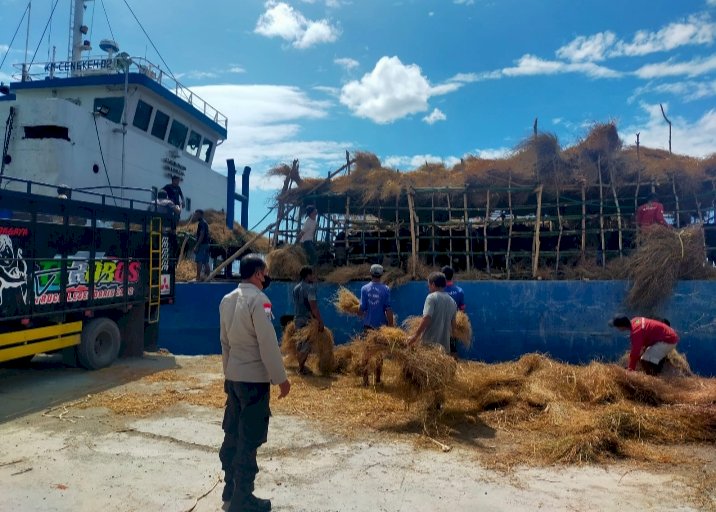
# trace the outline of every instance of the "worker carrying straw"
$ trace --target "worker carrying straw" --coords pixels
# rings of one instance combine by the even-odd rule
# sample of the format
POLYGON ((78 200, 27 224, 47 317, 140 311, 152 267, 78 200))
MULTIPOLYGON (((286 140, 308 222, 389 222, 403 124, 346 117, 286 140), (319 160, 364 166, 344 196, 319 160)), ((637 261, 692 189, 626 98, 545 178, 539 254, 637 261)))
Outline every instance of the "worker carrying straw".
MULTIPOLYGON (((446 283, 445 292, 455 301, 458 311, 464 313, 466 307, 465 302, 463 289, 454 283, 453 279, 454 277, 454 269, 450 266, 445 266, 440 270, 446 277, 446 283)), ((452 332, 450 340, 450 353, 452 356, 457 358, 457 347, 459 340, 452 332)))
POLYGON ((662 321, 641 317, 630 319, 626 316, 615 316, 609 324, 623 332, 629 331, 631 346, 628 365, 628 370, 633 371, 637 369, 637 364, 640 360, 645 372, 651 375, 656 375, 661 373, 667 357, 675 348, 680 339, 673 328, 662 321))
MULTIPOLYGON (((317 329, 319 333, 323 332, 325 327, 318 307, 316 285, 316 278, 312 267, 308 266, 304 266, 300 271, 300 282, 293 288, 294 312, 294 323, 297 332, 307 326, 313 318, 317 323, 317 329)), ((312 373, 305 365, 311 350, 311 340, 307 337, 303 337, 296 341, 296 349, 298 365, 298 373, 304 375, 312 373)))
MULTIPOLYGON (((360 310, 363 315, 363 328, 364 332, 378 329, 384 326, 392 327, 394 324, 394 317, 390 302, 390 290, 388 286, 381 283, 381 278, 384 272, 384 268, 380 264, 375 264, 370 267, 370 273, 371 281, 362 287, 360 293, 360 310)), ((383 362, 383 358, 381 357, 376 361, 375 368, 375 384, 380 384, 383 362)), ((363 373, 363 385, 368 387, 369 383, 368 365, 365 365, 365 370, 363 373)))
POLYGON ((444 291, 447 284, 446 276, 441 272, 433 272, 428 277, 428 283, 429 293, 425 300, 422 319, 417 330, 409 339, 409 344, 414 345, 421 341, 425 344, 434 344, 442 347, 446 353, 450 353, 450 338, 456 321, 457 305, 450 295, 444 291))

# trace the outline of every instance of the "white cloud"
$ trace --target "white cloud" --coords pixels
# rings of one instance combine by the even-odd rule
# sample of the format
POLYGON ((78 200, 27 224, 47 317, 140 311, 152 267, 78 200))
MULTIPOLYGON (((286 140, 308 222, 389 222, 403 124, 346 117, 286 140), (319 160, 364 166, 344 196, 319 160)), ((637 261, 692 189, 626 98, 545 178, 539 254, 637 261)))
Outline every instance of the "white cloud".
POLYGON ((346 70, 349 71, 359 66, 361 64, 357 60, 350 58, 334 58, 334 63, 342 67, 346 70))
POLYGON ((628 100, 630 103, 639 97, 648 94, 671 94, 679 97, 680 100, 687 102, 699 100, 704 98, 716 96, 716 80, 704 81, 687 80, 679 82, 656 84, 650 83, 635 90, 634 94, 628 100))
POLYGON ((208 71, 193 70, 188 72, 178 73, 175 75, 177 79, 186 79, 201 80, 210 78, 214 78, 218 75, 214 72, 208 71))
POLYGON ((557 50, 556 55, 560 58, 575 62, 597 62, 609 57, 632 56, 641 56, 657 52, 669 51, 681 46, 692 45, 711 45, 716 39, 716 23, 713 23, 709 14, 691 15, 684 20, 671 23, 654 32, 643 30, 636 32, 631 41, 619 40, 613 32, 609 31, 601 32, 588 36, 579 36, 557 50))
POLYGON ((6 53, 9 48, 9 46, 4 44, 0 44, 0 53, 6 53))
POLYGON ((716 0, 707 0, 707 4, 711 6, 716 6, 716 0))
POLYGON ((444 121, 448 118, 440 109, 436 108, 427 116, 423 117, 423 121, 430 125, 432 125, 440 121, 444 121))
POLYGON ((393 155, 382 159, 382 162, 385 167, 389 168, 405 170, 411 170, 417 168, 426 164, 426 163, 443 164, 448 168, 453 166, 460 162, 460 158, 454 156, 442 157, 429 154, 424 154, 420 155, 406 156, 393 155))
POLYGON ((485 159, 499 159, 507 157, 512 151, 512 149, 507 147, 498 147, 500 148, 477 149, 473 153, 480 158, 485 159))
POLYGON ((716 54, 706 59, 696 58, 689 61, 681 62, 670 60, 663 62, 644 65, 633 73, 640 78, 649 79, 661 77, 678 76, 688 76, 692 77, 701 75, 712 72, 716 69, 716 54))
POLYGON ((217 150, 215 161, 218 168, 224 167, 226 158, 238 158, 256 170, 256 180, 252 179, 252 186, 265 189, 279 188, 282 181, 265 177, 262 172, 280 163, 289 162, 295 158, 300 159, 302 175, 306 176, 325 171, 325 167, 339 167, 344 160, 344 150, 352 148, 352 143, 332 140, 305 140, 301 138, 301 123, 327 117, 331 102, 314 100, 298 87, 269 85, 208 85, 192 87, 193 91, 222 112, 229 120, 229 137, 217 150))
POLYGON ((341 90, 339 88, 327 86, 314 86, 313 89, 320 92, 327 94, 334 97, 339 98, 341 90))
POLYGON ((615 78, 621 76, 621 72, 589 62, 574 62, 568 63, 560 61, 553 61, 542 59, 534 55, 526 54, 516 61, 516 66, 502 69, 500 73, 506 76, 519 76, 548 75, 570 73, 579 73, 584 74, 593 78, 615 78))
POLYGON ((301 13, 286 3, 269 0, 265 5, 266 11, 260 16, 255 29, 256 33, 269 37, 279 37, 289 42, 296 48, 305 49, 318 44, 333 42, 337 39, 340 33, 339 29, 330 24, 327 19, 315 20, 309 20, 301 13))
MULTIPOLYGON (((709 110, 700 118, 691 122, 679 116, 673 112, 669 112, 668 105, 664 104, 667 115, 672 122, 672 149, 674 153, 686 154, 698 157, 703 157, 713 153, 716 146, 716 109, 709 110)), ((625 133, 632 133, 641 132, 640 140, 643 145, 657 148, 668 149, 668 126, 664 120, 658 104, 645 104, 641 105, 647 115, 646 119, 640 123, 635 123, 620 132, 625 133)))
POLYGON ((474 4, 474 0, 453 0, 455 4, 462 5, 472 5, 474 4))
POLYGON ((239 66, 233 65, 235 66, 230 66, 227 71, 230 73, 241 74, 241 73, 245 73, 245 69, 240 66, 239 66))
POLYGON ((656 52, 667 51, 686 45, 710 45, 716 38, 716 24, 711 21, 710 14, 691 15, 686 20, 672 23, 655 32, 639 31, 635 34, 631 42, 618 41, 612 53, 613 56, 641 56, 656 52))
POLYGON ((595 34, 591 36, 579 36, 566 45, 561 47, 556 51, 556 55, 560 58, 575 62, 584 61, 600 61, 604 60, 608 49, 612 47, 616 40, 616 36, 613 32, 607 31, 595 34))
POLYGON ((359 80, 352 81, 343 86, 339 101, 359 117, 367 118, 377 123, 386 124, 410 115, 428 110, 428 100, 433 96, 446 94, 456 91, 469 81, 464 78, 473 75, 457 75, 444 83, 432 86, 417 64, 404 65, 398 57, 382 57, 371 72, 367 73, 359 80))

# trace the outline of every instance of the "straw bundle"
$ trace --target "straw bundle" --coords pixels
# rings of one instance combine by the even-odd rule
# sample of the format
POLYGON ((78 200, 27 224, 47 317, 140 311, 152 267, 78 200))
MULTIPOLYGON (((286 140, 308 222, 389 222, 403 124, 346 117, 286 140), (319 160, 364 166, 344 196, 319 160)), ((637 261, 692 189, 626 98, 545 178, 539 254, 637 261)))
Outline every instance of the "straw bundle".
POLYGON ((370 274, 370 264, 362 264, 358 265, 351 265, 338 267, 333 270, 324 276, 324 280, 330 283, 342 285, 352 281, 367 280, 370 274))
POLYGON ((468 316, 463 311, 458 311, 456 317, 455 326, 452 332, 452 337, 456 339, 467 349, 471 348, 472 342, 472 327, 468 316))
POLYGON ((292 321, 285 326, 282 337, 280 349, 285 358, 292 363, 296 362, 298 356, 296 347, 298 340, 295 335, 296 331, 295 323, 292 321))
POLYGON ((633 255, 628 259, 629 276, 632 283, 626 302, 632 309, 645 313, 652 313, 669 298, 678 279, 698 279, 707 276, 710 269, 705 267, 704 238, 701 226, 691 226, 679 231, 660 226, 651 226, 643 231, 641 244, 633 255))
POLYGON ((283 247, 275 249, 267 255, 266 260, 272 278, 282 280, 295 280, 299 278, 301 268, 308 265, 308 260, 302 247, 295 245, 288 245, 283 247))
POLYGON ((196 277, 196 266, 195 262, 189 259, 183 259, 176 265, 175 270, 175 275, 176 281, 181 282, 186 282, 194 280, 196 277))
MULTIPOLYGON (((661 374, 666 377, 689 377, 694 375, 685 356, 676 350, 672 350, 667 356, 661 374)), ((617 364, 623 367, 627 367, 629 360, 630 353, 628 350, 619 360, 617 364)), ((636 368, 638 371, 642 369, 641 365, 641 361, 639 361, 636 368)))
MULTIPOLYGON (((209 235, 212 244, 221 246, 225 248, 243 246, 255 233, 248 231, 234 221, 233 229, 229 229, 226 225, 226 215, 223 211, 209 210, 204 211, 204 218, 209 227, 209 235)), ((249 251, 260 253, 267 253, 270 248, 269 240, 265 237, 261 237, 250 245, 249 251)), ((198 222, 187 222, 177 226, 177 232, 182 233, 186 233, 193 236, 196 233, 198 222)))
POLYGON ((334 351, 334 373, 341 374, 348 374, 353 361, 353 353, 354 349, 353 344, 350 343, 337 346, 334 351))
POLYGON ((311 346, 311 352, 318 356, 318 370, 322 375, 327 376, 331 374, 335 366, 333 349, 334 345, 334 339, 331 329, 325 328, 320 332, 318 321, 313 319, 304 327, 296 331, 292 337, 296 340, 300 340, 307 339, 311 346))
POLYGON ((336 309, 339 313, 347 315, 362 316, 362 312, 360 309, 360 301, 351 291, 344 287, 340 287, 336 295, 333 300, 333 303, 336 309))

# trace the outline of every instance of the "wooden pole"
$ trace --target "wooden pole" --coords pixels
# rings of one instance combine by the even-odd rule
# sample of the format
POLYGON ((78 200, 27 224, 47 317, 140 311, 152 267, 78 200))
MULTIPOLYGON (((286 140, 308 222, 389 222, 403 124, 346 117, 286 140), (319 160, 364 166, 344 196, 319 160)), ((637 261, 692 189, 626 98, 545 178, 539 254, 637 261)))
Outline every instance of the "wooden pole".
POLYGON ((491 274, 491 270, 488 251, 488 227, 490 215, 490 199, 491 193, 489 188, 487 189, 486 206, 486 210, 484 222, 483 227, 483 245, 484 255, 486 263, 486 269, 489 275, 491 274))
POLYGON ((400 196, 400 192, 396 195, 395 204, 395 239, 397 258, 398 262, 400 262, 401 252, 400 248, 401 246, 400 234, 399 233, 400 229, 399 206, 400 196))
POLYGON ((669 137, 668 141, 669 147, 669 153, 671 156, 672 152, 672 124, 670 120, 668 119, 666 115, 662 104, 660 102, 660 107, 663 117, 668 124, 669 128, 669 137))
MULTIPOLYGON (((280 198, 278 201, 276 227, 273 238, 273 246, 275 247, 278 242, 280 228, 280 224, 285 214, 284 210, 285 208, 285 204, 280 198)), ((285 177, 284 183, 279 198, 283 196, 288 190, 290 186, 291 182, 291 174, 285 177)))
POLYGON ((206 281, 208 281, 212 279, 219 273, 228 265, 230 264, 236 259, 249 247, 257 240, 266 233, 272 229, 277 223, 273 223, 265 228, 263 231, 257 234, 244 244, 241 248, 236 251, 217 267, 207 276, 206 281))
POLYGON ((556 246, 556 253, 555 272, 559 272, 560 254, 561 242, 562 240, 564 227, 563 226, 563 221, 561 213, 560 204, 560 191, 558 187, 556 189, 556 205, 558 221, 559 231, 558 238, 556 246))
POLYGON ((641 182, 641 166, 642 165, 638 164, 637 171, 637 182, 634 197, 634 209, 635 215, 638 208, 638 198, 640 190, 641 182))
POLYGON ((675 215, 676 227, 680 229, 680 205, 679 198, 676 187, 675 173, 672 173, 672 188, 675 199, 675 210, 676 208, 675 215))
POLYGON ((601 155, 598 155, 598 162, 599 193, 600 203, 599 212, 600 234, 601 260, 602 267, 605 267, 606 263, 605 233, 604 218, 603 183, 601 169, 601 155))
POLYGON ((617 215, 618 242, 619 252, 619 256, 622 257, 623 255, 623 224, 621 212, 620 204, 616 187, 614 180, 614 173, 613 164, 612 162, 609 163, 610 181, 610 185, 612 192, 615 204, 617 215))
POLYGON ((693 194, 694 195, 694 199, 697 209, 697 213, 700 223, 703 224, 704 220, 701 208, 701 203, 695 191, 693 194))
POLYGON ((410 273, 411 273, 412 279, 416 279, 417 275, 417 239, 415 225, 414 195, 414 192, 411 187, 407 192, 408 203, 410 219, 411 243, 411 249, 412 257, 410 273))
POLYGON ((506 264, 507 279, 509 280, 511 276, 511 249, 513 230, 514 220, 512 198, 512 191, 511 187, 512 183, 512 174, 511 169, 509 173, 508 184, 508 204, 509 214, 508 237, 506 255, 505 266, 506 264))
POLYGON ((581 244, 580 248, 581 254, 581 259, 584 263, 586 256, 586 180, 583 180, 581 188, 582 209, 581 224, 581 244))
MULTIPOLYGON (((449 220, 448 225, 451 226, 452 214, 451 200, 450 196, 450 192, 446 192, 448 211, 449 220)), ((449 233, 448 240, 450 257, 452 260, 453 250, 454 250, 453 245, 452 231, 453 230, 449 229, 449 233)), ((452 261, 451 264, 452 266, 452 261)))
POLYGON ((467 272, 471 272, 471 251, 469 223, 467 192, 465 190, 463 193, 463 206, 465 237, 466 266, 467 272))
POLYGON ((543 185, 539 185, 536 190, 537 194, 537 206, 535 222, 535 227, 533 241, 533 250, 532 273, 532 277, 536 279, 539 266, 540 238, 541 217, 542 201, 543 185))
MULTIPOLYGON (((431 242, 432 262, 435 266, 435 260, 436 256, 435 251, 436 250, 435 245, 435 194, 434 191, 431 195, 431 242)), ((448 200, 449 202, 449 195, 448 200)), ((448 210, 449 212, 449 205, 448 210)))

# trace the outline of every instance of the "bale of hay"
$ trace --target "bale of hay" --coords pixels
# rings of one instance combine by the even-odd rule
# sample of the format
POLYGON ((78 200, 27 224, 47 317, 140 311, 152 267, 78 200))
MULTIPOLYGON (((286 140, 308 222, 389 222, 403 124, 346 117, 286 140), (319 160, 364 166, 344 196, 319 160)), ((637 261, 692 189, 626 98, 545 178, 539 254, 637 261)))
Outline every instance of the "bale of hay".
POLYGON ((297 352, 296 345, 297 343, 295 322, 291 321, 284 327, 280 348, 282 353, 287 360, 287 362, 295 363, 297 359, 297 352))
POLYGON ((311 347, 311 352, 318 356, 318 369, 321 375, 326 376, 330 375, 335 366, 333 347, 334 347, 334 338, 331 330, 327 328, 320 330, 318 320, 312 319, 306 326, 296 331, 292 337, 296 340, 302 340, 307 339, 311 347))
POLYGON ((452 337, 456 339, 467 349, 471 348, 472 342, 472 327, 468 316, 462 311, 458 311, 456 316, 455 325, 452 331, 452 337))
POLYGON ((176 265, 175 270, 175 278, 177 282, 186 282, 194 280, 196 277, 196 265, 194 261, 187 259, 183 259, 176 265))
POLYGON ((272 278, 279 280, 295 280, 299 279, 300 271, 302 267, 308 265, 308 260, 304 250, 298 245, 288 245, 272 250, 266 257, 267 264, 272 278))
POLYGON ((701 226, 690 226, 679 231, 666 227, 655 225, 644 230, 640 235, 640 245, 628 260, 629 277, 632 283, 628 294, 627 303, 630 308, 645 314, 653 314, 670 297, 678 280, 701 279, 713 274, 711 268, 706 266, 704 250, 704 234, 701 226))
POLYGON ((352 343, 336 346, 334 353, 334 373, 339 374, 348 374, 352 366, 354 351, 354 347, 352 343))
POLYGON ((360 301, 357 296, 352 293, 351 291, 344 287, 340 287, 332 302, 339 313, 347 315, 362 316, 362 312, 360 308, 360 301))

